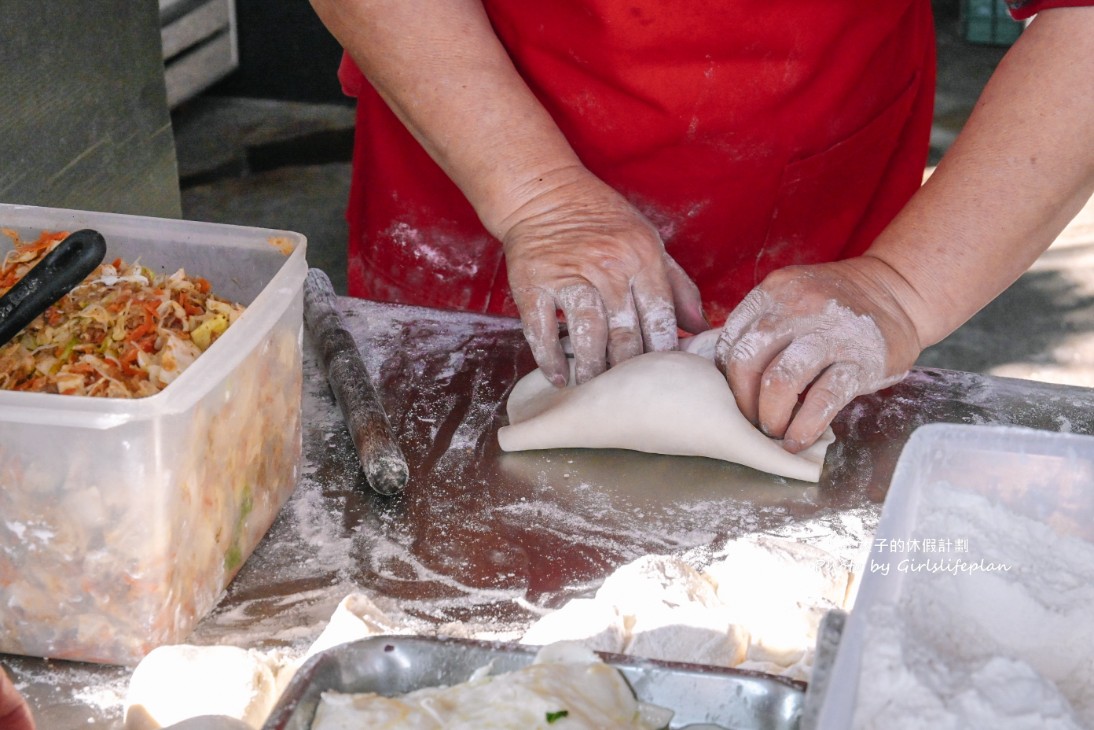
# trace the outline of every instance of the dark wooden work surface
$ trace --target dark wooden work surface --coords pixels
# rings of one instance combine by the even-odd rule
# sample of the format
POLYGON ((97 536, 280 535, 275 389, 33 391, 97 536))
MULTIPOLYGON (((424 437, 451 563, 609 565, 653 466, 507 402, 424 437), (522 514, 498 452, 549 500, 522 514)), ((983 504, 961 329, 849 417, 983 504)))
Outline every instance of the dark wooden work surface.
MULTIPOLYGON (((841 517, 852 513, 868 525, 877 515, 902 446, 915 428, 926 423, 1012 424, 1057 431, 1094 433, 1094 390, 938 370, 915 370, 898 386, 853 402, 833 423, 836 436, 819 485, 808 485, 705 459, 575 450, 502 454, 495 433, 505 423, 504 400, 514 382, 533 367, 517 321, 343 299, 338 304, 363 354, 410 465, 411 479, 403 494, 384 498, 366 488, 351 441, 309 346, 305 346, 304 463, 297 491, 217 607, 190 638, 193 643, 299 650, 313 641, 342 595, 363 589, 385 609, 426 625, 464 626, 467 634, 512 637, 544 611, 591 590, 615 567, 649 552, 666 553, 717 545, 734 536, 808 521, 840 530, 841 517)), ((43 728, 122 727, 121 708, 130 669, 5 656, 1 659, 31 701, 43 728)))

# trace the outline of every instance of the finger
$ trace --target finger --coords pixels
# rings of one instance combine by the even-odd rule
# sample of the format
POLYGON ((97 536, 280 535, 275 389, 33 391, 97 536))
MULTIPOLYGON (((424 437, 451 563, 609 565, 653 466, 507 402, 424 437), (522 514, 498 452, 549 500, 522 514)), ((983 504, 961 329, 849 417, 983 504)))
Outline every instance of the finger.
POLYGON ((569 379, 569 364, 559 340, 559 332, 556 303, 553 297, 545 291, 536 289, 513 289, 513 298, 521 317, 524 335, 537 365, 545 377, 556 387, 564 387, 569 379))
POLYGON ((628 294, 622 307, 609 313, 608 322, 609 327, 608 338, 608 362, 612 367, 643 352, 643 342, 637 314, 632 297, 628 294))
POLYGON ((791 420, 800 395, 832 362, 828 340, 823 335, 811 334, 794 340, 772 360, 762 375, 758 400, 758 423, 764 433, 774 438, 782 438, 791 420))
POLYGON ((678 343, 678 333, 675 312, 671 300, 666 298, 642 297, 635 298, 639 316, 644 348, 645 352, 654 352, 669 351, 677 349, 678 343))
POLYGON ((861 369, 857 364, 842 362, 831 366, 820 375, 810 388, 802 405, 786 430, 783 445, 787 450, 796 453, 810 446, 823 434, 840 410, 863 390, 861 369))
POLYGON ((643 342, 638 311, 630 287, 625 285, 621 287, 610 279, 606 278, 597 283, 597 290, 607 312, 608 326, 607 348, 609 365, 614 366, 643 352, 643 342))
POLYGON ((726 318, 715 354, 716 362, 725 373, 730 352, 744 333, 763 315, 774 308, 773 302, 768 294, 764 290, 757 288, 751 291, 726 318))
POLYGON ((576 383, 581 385, 607 369, 606 357, 608 332, 607 314, 600 295, 594 287, 588 284, 578 284, 561 289, 558 294, 558 301, 566 320, 571 344, 574 354, 576 383))
POLYGON ((763 374, 778 355, 793 339, 793 324, 770 313, 765 313, 756 320, 751 327, 741 335, 730 349, 725 359, 725 374, 742 414, 752 423, 759 423, 759 401, 763 374))
POLYGON ((632 283, 631 290, 638 313, 644 348, 648 352, 675 350, 678 344, 677 322, 673 302, 673 294, 667 280, 661 277, 661 272, 659 268, 656 273, 644 272, 635 277, 632 283))
POLYGON ((667 253, 663 255, 677 322, 682 329, 692 334, 696 334, 709 330, 711 326, 703 310, 701 296, 698 287, 674 259, 667 253))
MULTIPOLYGON (((771 304, 769 296, 762 290, 757 288, 751 291, 730 314, 724 324, 714 351, 714 361, 719 370, 723 373, 741 411, 749 421, 755 422, 758 409, 752 396, 738 395, 739 392, 743 393, 749 386, 742 382, 739 370, 732 378, 730 367, 736 345, 745 331, 754 326, 755 322, 769 309, 771 304)), ((744 379, 751 381, 751 376, 744 379)))

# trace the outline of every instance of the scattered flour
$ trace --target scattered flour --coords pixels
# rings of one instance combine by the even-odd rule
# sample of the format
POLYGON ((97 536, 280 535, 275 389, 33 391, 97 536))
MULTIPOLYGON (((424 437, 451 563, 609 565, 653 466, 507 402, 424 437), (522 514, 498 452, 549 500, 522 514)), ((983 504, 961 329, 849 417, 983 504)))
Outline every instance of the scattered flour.
POLYGON ((1064 534, 974 493, 934 484, 924 491, 916 537, 957 536, 968 541, 960 560, 918 561, 922 568, 900 570, 902 582, 895 600, 872 607, 867 617, 854 728, 919 729, 1094 728, 1094 544, 1064 534))
MULTIPOLYGON (((258 728, 265 711, 253 710, 258 697, 263 708, 270 707, 301 665, 314 654, 339 644, 378 635, 417 634, 505 640, 541 645, 576 639, 590 649, 658 659, 753 669, 808 680, 819 618, 827 609, 843 606, 851 575, 845 561, 819 547, 791 538, 754 534, 728 542, 716 555, 696 553, 690 556, 644 555, 609 574, 592 599, 577 598, 539 619, 520 637, 496 625, 477 625, 459 621, 442 625, 407 614, 396 605, 382 605, 361 590, 346 594, 307 651, 241 649, 228 646, 174 646, 155 651, 137 668, 130 691, 127 728, 145 728, 147 719, 161 717, 176 722, 192 715, 211 712, 209 704, 184 707, 175 700, 207 685, 213 675, 208 667, 225 664, 218 654, 230 652, 238 667, 232 674, 221 670, 215 681, 223 697, 239 699, 236 706, 223 702, 211 710, 258 728), (171 687, 170 694, 156 698, 140 687, 171 687)), ((312 624, 304 633, 316 634, 312 624)))
MULTIPOLYGON (((817 607, 825 596, 805 596, 779 609, 792 628, 780 631, 750 623, 737 596, 760 596, 803 575, 793 558, 771 572, 718 582, 707 571, 765 540, 782 546, 776 554, 801 557, 788 543, 811 545, 849 571, 877 521, 877 506, 857 510, 815 509, 802 491, 787 505, 780 493, 765 501, 710 497, 709 489, 678 489, 669 500, 653 489, 606 490, 616 477, 561 458, 503 464, 508 471, 529 463, 530 473, 507 472, 514 483, 527 485, 521 494, 490 502, 489 523, 498 534, 521 535, 533 527, 543 544, 582 545, 574 570, 554 592, 575 597, 560 611, 518 579, 492 585, 462 584, 462 573, 436 561, 420 544, 460 549, 461 524, 442 513, 424 512, 436 521, 426 534, 398 510, 372 509, 354 489, 355 455, 339 446, 345 428, 320 378, 305 383, 305 462, 299 486, 272 530, 268 549, 256 551, 229 590, 230 595, 188 640, 204 649, 217 645, 238 647, 271 668, 279 692, 306 658, 335 644, 381 634, 439 635, 505 641, 528 640, 531 625, 546 633, 550 624, 592 627, 587 646, 673 660, 750 667, 804 679, 808 675, 817 607), (601 584, 599 567, 633 561, 603 582, 603 597, 590 598, 601 584), (725 543, 725 536, 755 533, 748 544, 725 543)), ((387 368, 404 369, 418 380, 408 412, 390 414, 407 422, 409 452, 444 476, 428 478, 447 487, 432 495, 454 499, 466 493, 485 496, 483 475, 463 468, 480 464, 482 443, 498 407, 497 395, 482 389, 493 375, 479 373, 497 354, 481 342, 520 336, 519 326, 505 319, 476 317, 461 314, 431 313, 436 322, 420 323, 414 312, 377 305, 365 317, 357 308, 346 312, 347 325, 359 340, 373 343, 363 354, 376 383, 387 368), (449 401, 450 382, 471 372, 471 403, 449 401), (417 336, 406 339, 408 320, 417 336), (415 450, 431 449, 428 459, 415 450)), ((186 681, 179 671, 170 686, 183 695, 186 681)))

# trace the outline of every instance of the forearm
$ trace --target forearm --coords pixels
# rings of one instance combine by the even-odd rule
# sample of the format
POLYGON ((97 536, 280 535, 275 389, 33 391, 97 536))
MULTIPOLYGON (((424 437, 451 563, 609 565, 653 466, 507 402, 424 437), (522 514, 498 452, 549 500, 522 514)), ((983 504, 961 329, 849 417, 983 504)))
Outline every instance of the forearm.
POLYGON ((398 117, 471 202, 486 227, 499 238, 504 234, 505 218, 537 196, 548 182, 581 164, 552 119, 520 77, 493 30, 479 0, 311 0, 316 12, 398 117))
POLYGON ((921 346, 934 344, 950 333, 1019 277, 1056 237, 1094 191, 1094 7, 1050 9, 1037 18, 1003 59, 977 104, 967 125, 932 176, 866 254, 881 260, 901 277, 893 288, 915 325, 921 346))
POLYGON ((578 383, 591 378, 612 364, 647 350, 667 350, 676 347, 678 325, 695 332, 705 327, 698 289, 666 252, 656 228, 628 201, 585 168, 549 114, 522 79, 494 31, 480 0, 311 0, 318 14, 398 117, 470 201, 486 228, 502 242, 510 290, 536 363, 558 385, 566 384, 570 368, 559 342, 558 311, 564 315, 573 348, 578 383))

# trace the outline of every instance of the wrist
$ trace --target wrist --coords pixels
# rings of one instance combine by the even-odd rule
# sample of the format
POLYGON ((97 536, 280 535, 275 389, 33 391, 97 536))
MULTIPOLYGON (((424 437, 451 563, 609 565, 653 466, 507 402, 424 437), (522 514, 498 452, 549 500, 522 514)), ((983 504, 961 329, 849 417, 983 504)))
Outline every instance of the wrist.
POLYGON ((489 232, 499 240, 503 240, 514 225, 551 209, 551 201, 558 191, 577 186, 592 176, 574 155, 571 159, 553 159, 549 164, 529 165, 518 173, 506 175, 494 182, 488 194, 484 194, 480 201, 472 201, 480 220, 489 232))
POLYGON ((884 258, 867 252, 861 256, 840 262, 855 270, 860 285, 872 292, 874 301, 886 303, 890 318, 902 325, 920 350, 941 340, 948 332, 938 333, 940 329, 936 311, 928 303, 911 281, 902 271, 884 258))

